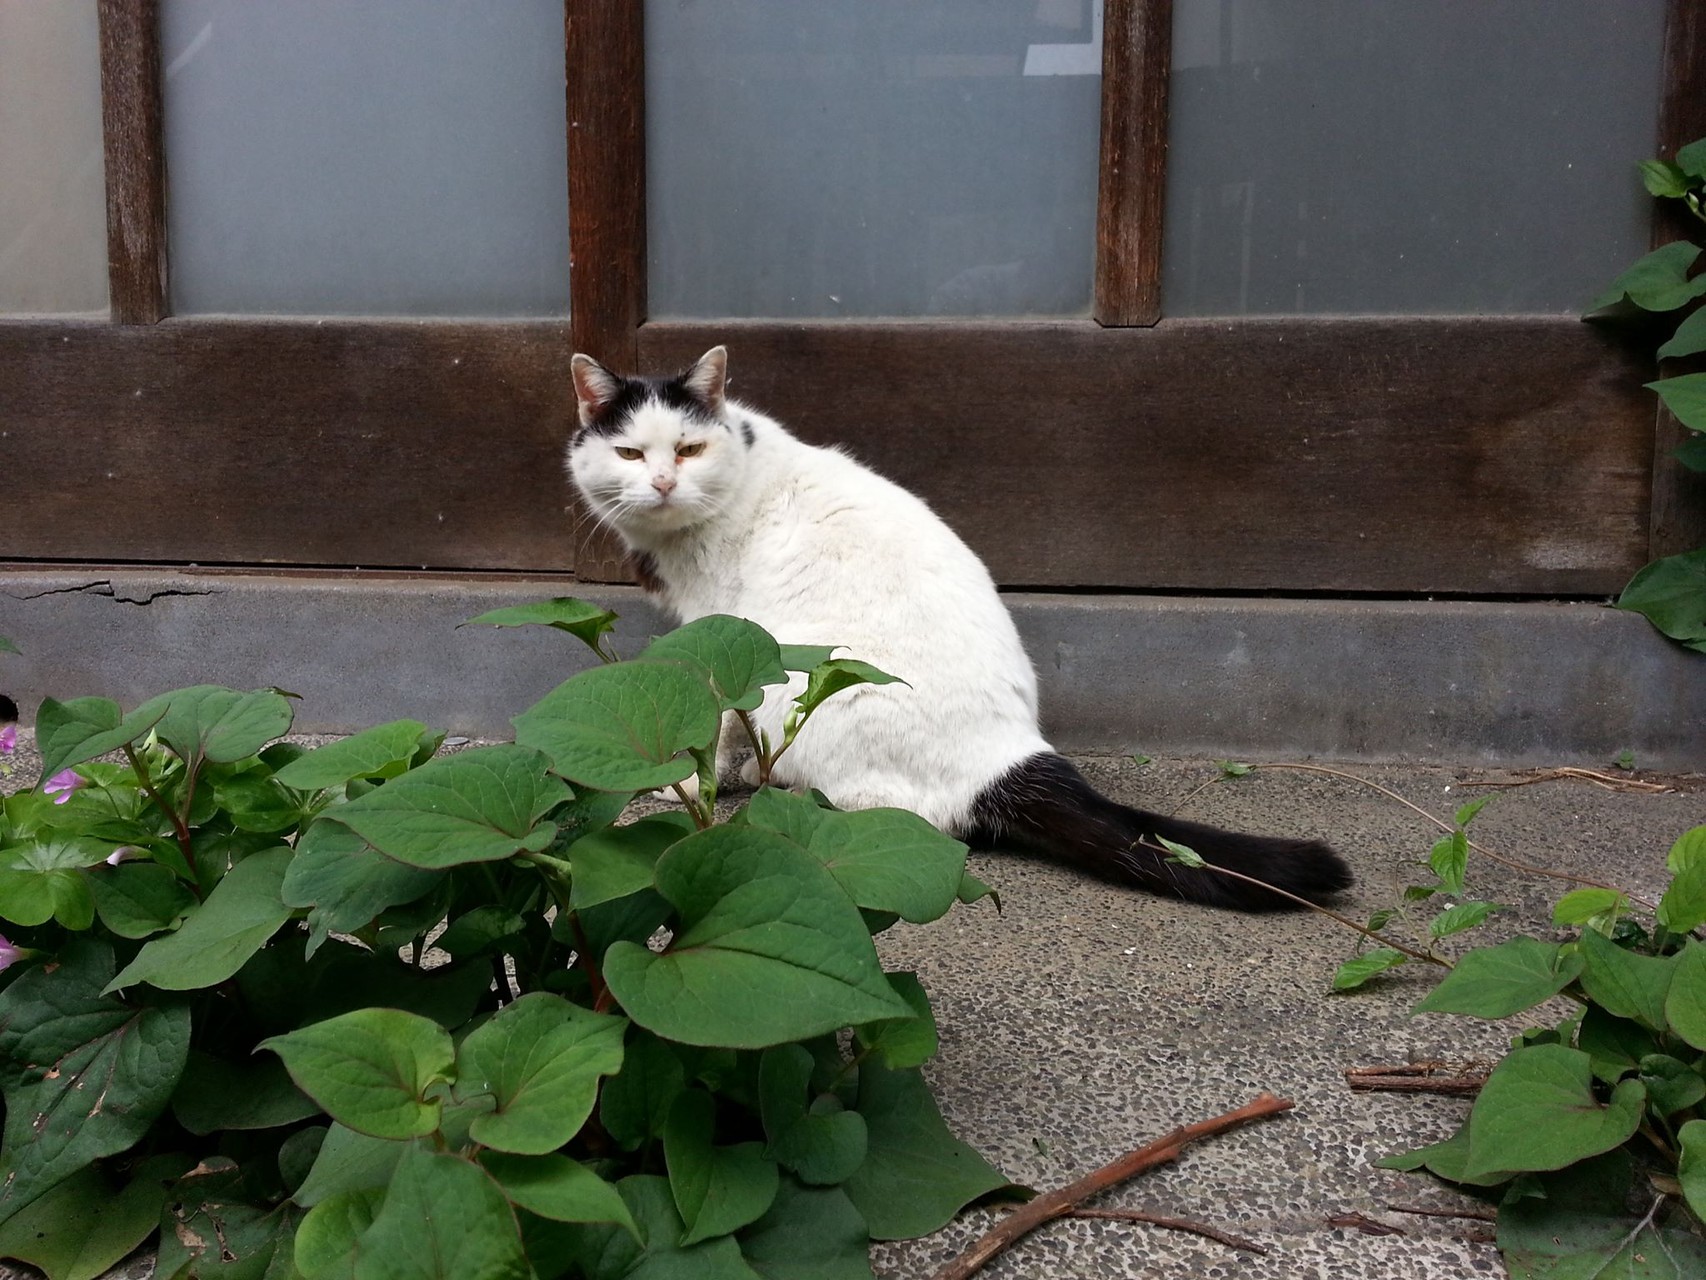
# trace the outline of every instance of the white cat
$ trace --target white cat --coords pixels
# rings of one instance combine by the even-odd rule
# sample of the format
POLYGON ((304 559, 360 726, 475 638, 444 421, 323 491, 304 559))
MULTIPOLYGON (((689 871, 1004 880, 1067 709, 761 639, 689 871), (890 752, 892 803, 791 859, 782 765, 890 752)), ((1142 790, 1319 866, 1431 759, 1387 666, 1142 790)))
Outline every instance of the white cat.
MULTIPOLYGON (((840 808, 903 807, 977 846, 1001 845, 1064 859, 1099 875, 1189 899, 1248 909, 1284 908, 1286 900, 1235 879, 1169 862, 1155 847, 1158 835, 1189 845, 1208 860, 1315 900, 1351 883, 1344 863, 1321 842, 1244 836, 1119 805, 1100 796, 1039 733, 1036 675, 989 573, 974 553, 920 499, 835 449, 807 446, 770 418, 725 397, 727 352, 719 345, 674 380, 617 376, 586 355, 574 355, 572 368, 582 428, 568 451, 569 472, 595 514, 618 533, 638 558, 641 580, 684 622, 718 612, 750 619, 788 643, 837 645, 908 683, 854 688, 825 703, 777 764, 775 783, 817 788, 840 808)), ((799 678, 785 690, 774 687, 754 719, 777 742, 799 678)))

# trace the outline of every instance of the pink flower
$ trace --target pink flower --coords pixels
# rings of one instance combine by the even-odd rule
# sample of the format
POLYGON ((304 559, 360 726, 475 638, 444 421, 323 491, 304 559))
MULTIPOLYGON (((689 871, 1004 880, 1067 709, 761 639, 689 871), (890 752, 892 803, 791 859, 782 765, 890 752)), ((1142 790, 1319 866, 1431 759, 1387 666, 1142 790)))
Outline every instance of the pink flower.
POLYGON ((44 783, 42 789, 44 793, 55 797, 54 801, 55 805, 62 805, 70 799, 71 794, 87 784, 87 780, 72 769, 66 769, 54 775, 44 783))
POLYGON ((0 935, 0 971, 3 971, 28 953, 25 949, 17 947, 2 935, 0 935))
POLYGON ((0 728, 0 755, 9 755, 15 751, 18 731, 16 723, 10 723, 0 728))
POLYGON ((125 845, 117 848, 105 859, 106 865, 117 866, 123 862, 143 857, 142 851, 134 846, 125 845))

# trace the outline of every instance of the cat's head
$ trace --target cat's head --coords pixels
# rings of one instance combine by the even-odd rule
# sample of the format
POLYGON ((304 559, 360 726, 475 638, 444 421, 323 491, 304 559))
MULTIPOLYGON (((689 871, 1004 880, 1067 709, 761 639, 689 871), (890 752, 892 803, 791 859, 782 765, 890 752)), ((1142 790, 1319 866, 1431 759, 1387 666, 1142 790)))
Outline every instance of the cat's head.
POLYGON ((747 443, 725 415, 726 349, 718 345, 673 379, 627 377, 613 373, 588 355, 576 354, 571 363, 581 428, 567 452, 570 475, 596 514, 624 533, 640 536, 671 533, 697 525, 724 508, 745 472, 747 443))

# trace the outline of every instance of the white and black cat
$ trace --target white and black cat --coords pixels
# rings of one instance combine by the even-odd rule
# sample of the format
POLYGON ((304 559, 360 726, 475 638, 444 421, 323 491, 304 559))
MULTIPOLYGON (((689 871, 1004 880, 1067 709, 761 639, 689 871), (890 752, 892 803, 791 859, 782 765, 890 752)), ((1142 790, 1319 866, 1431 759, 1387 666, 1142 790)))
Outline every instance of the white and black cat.
MULTIPOLYGON (((985 565, 923 501, 840 452, 803 443, 772 419, 725 397, 727 351, 717 346, 681 375, 668 380, 618 376, 583 354, 571 362, 582 427, 567 454, 570 473, 595 514, 618 533, 640 560, 642 581, 684 622, 716 612, 748 618, 790 643, 835 645, 907 681, 907 685, 860 686, 825 703, 777 766, 774 782, 818 789, 843 809, 898 805, 978 847, 1007 847, 1060 859, 1103 877, 1189 900, 1250 910, 1284 908, 1287 901, 1248 883, 1170 862, 1154 847, 1157 835, 1191 846, 1205 859, 1313 900, 1328 896, 1352 882, 1344 861, 1320 841, 1242 835, 1117 804, 1101 796, 1039 733, 1036 675, 985 565)), ((792 686, 772 689, 755 719, 776 741, 800 678, 792 686)))

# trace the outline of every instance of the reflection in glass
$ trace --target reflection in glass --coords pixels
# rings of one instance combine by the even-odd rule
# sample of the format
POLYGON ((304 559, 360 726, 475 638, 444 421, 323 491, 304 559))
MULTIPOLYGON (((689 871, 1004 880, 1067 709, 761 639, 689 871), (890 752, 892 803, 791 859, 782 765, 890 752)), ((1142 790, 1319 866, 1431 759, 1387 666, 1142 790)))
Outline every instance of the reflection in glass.
POLYGON ((105 194, 96 0, 0 0, 0 314, 104 314, 108 307, 105 194))
POLYGON ((1162 310, 1171 316, 1309 312, 1532 313, 1576 311, 1648 243, 1650 208, 1634 167, 1654 149, 1665 0, 1175 0, 1162 310))
POLYGON ((162 24, 173 307, 181 312, 491 315, 559 315, 568 307, 567 194, 562 0, 163 0, 162 24))
POLYGON ((1084 313, 1090 298, 1099 133, 1100 0, 984 0, 980 4, 886 0, 650 0, 646 7, 650 309, 654 316, 877 316, 1084 313))

